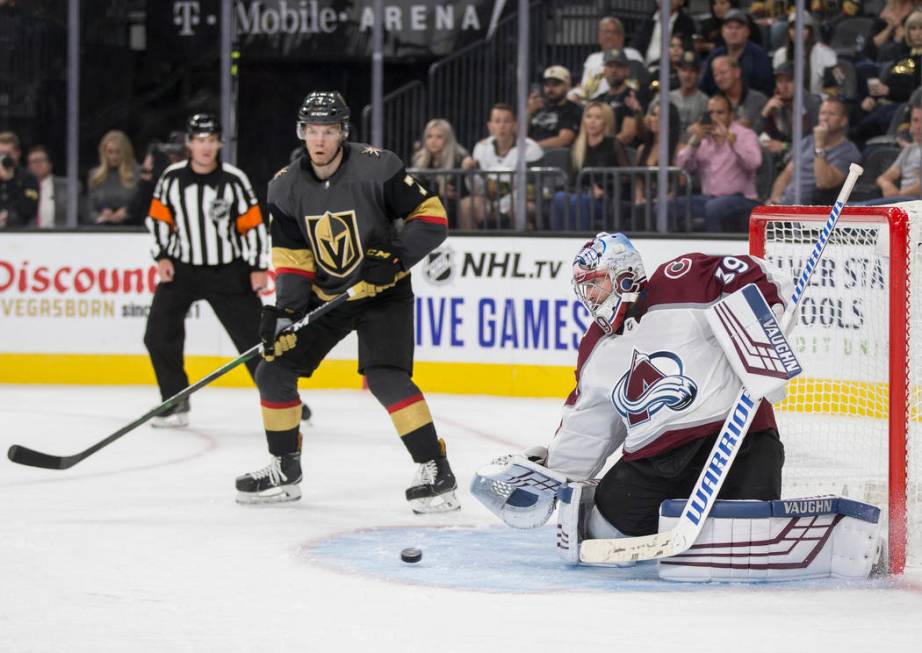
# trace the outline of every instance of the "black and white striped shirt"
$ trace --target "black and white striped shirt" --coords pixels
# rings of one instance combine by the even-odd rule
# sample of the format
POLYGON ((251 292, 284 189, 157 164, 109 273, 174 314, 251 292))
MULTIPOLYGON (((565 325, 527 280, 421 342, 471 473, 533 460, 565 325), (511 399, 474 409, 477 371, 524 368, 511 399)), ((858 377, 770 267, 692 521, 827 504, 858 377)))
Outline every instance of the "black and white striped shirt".
POLYGON ((158 181, 146 221, 147 227, 154 237, 152 253, 156 260, 167 257, 196 266, 227 264, 242 258, 253 270, 264 270, 269 268, 269 239, 256 198, 246 174, 229 163, 223 163, 210 174, 198 174, 192 170, 187 160, 168 167, 158 181))

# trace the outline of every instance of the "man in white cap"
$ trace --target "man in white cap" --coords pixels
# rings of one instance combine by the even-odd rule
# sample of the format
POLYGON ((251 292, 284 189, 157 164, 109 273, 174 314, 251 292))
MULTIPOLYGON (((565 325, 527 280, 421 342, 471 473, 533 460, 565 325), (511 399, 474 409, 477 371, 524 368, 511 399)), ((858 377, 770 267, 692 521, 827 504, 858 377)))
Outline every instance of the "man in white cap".
POLYGON ((571 77, 569 72, 564 66, 554 65, 546 69, 543 76, 543 104, 530 114, 528 129, 528 137, 534 140, 545 150, 553 148, 569 147, 575 139, 580 127, 582 109, 578 104, 567 99, 567 94, 571 87, 571 77))

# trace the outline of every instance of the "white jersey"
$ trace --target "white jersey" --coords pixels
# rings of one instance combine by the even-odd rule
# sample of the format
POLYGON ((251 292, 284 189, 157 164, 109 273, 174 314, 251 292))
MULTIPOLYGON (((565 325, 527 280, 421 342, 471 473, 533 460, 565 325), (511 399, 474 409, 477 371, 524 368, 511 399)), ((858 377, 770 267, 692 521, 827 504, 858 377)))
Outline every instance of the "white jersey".
MULTIPOLYGON (((481 170, 503 172, 510 174, 490 175, 486 178, 488 194, 492 200, 498 200, 498 209, 500 213, 510 213, 512 206, 512 198, 511 191, 514 179, 513 174, 516 168, 518 160, 518 150, 516 145, 503 155, 499 155, 496 149, 495 138, 491 136, 478 142, 474 147, 472 156, 477 162, 481 170)), ((543 157, 545 151, 533 140, 527 137, 526 144, 525 159, 527 163, 538 161, 543 157)), ((482 182, 482 178, 474 177, 472 181, 478 186, 474 189, 478 192, 483 192, 479 186, 482 182)))
MULTIPOLYGON (((598 325, 593 324, 581 340, 577 368, 577 386, 565 404, 560 427, 549 448, 548 467, 578 481, 595 476, 610 455, 623 445, 624 459, 648 458, 719 431, 741 385, 708 325, 704 311, 716 301, 750 283, 756 283, 770 305, 787 305, 794 287, 778 270, 751 256, 725 257, 694 253, 683 255, 659 267, 651 276, 639 301, 631 309, 621 333, 606 337, 598 325)), ((776 426, 770 404, 763 401, 750 430, 757 431, 776 426)))

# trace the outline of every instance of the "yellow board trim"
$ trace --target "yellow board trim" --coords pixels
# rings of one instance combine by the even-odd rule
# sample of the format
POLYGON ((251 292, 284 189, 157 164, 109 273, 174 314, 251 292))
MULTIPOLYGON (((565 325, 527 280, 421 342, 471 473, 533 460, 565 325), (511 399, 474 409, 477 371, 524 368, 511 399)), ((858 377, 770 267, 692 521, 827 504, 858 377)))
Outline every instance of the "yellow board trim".
MULTIPOLYGON (((33 354, 16 354, 2 353, 0 357, 0 383, 23 384, 135 385, 152 385, 156 382, 149 358, 145 355, 33 354)), ((362 387, 362 378, 356 373, 356 361, 326 360, 310 379, 301 379, 298 387, 309 388, 349 388, 358 389, 362 387)), ((212 356, 185 356, 186 371, 192 381, 202 378, 229 361, 230 357, 212 356)), ((255 387, 245 368, 241 365, 215 381, 213 385, 224 387, 255 387)))
MULTIPOLYGON (((416 362, 413 379, 423 392, 557 398, 562 402, 573 389, 573 367, 476 363, 416 362)), ((153 372, 147 355, 17 354, 0 353, 0 383, 19 384, 141 385, 155 385, 153 372)), ((775 407, 780 411, 862 416, 882 419, 888 417, 889 391, 886 383, 837 382, 825 379, 798 379, 791 381, 785 401, 775 407)), ((362 377, 358 375, 356 362, 348 360, 325 360, 310 379, 301 379, 298 386, 304 389, 359 389, 363 387, 362 377)), ((214 356, 186 356, 186 368, 191 380, 199 379, 228 362, 229 358, 214 356)), ((224 387, 254 387, 243 365, 215 381, 214 385, 224 387)), ((922 388, 913 388, 909 402, 912 421, 922 421, 922 388)))

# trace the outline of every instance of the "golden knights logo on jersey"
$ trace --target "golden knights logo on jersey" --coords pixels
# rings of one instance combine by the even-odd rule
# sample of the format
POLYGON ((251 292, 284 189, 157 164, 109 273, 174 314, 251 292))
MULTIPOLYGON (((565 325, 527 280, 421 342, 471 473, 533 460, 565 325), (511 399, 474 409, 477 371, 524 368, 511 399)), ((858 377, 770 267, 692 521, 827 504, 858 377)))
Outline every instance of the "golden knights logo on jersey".
POLYGON ((612 392, 612 402, 620 414, 627 419, 629 427, 646 422, 663 407, 667 407, 674 411, 680 411, 686 408, 694 401, 698 391, 697 384, 691 379, 683 375, 684 366, 681 359, 672 352, 662 351, 645 354, 634 349, 630 370, 622 376, 612 392))
POLYGON ((317 264, 326 272, 333 276, 345 277, 355 270, 362 258, 363 251, 355 211, 351 210, 335 213, 327 212, 319 216, 305 216, 306 226, 317 264))

